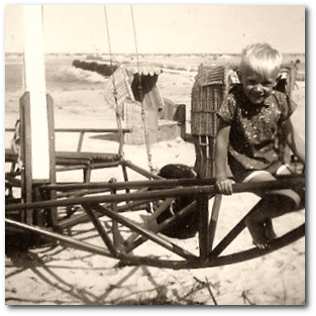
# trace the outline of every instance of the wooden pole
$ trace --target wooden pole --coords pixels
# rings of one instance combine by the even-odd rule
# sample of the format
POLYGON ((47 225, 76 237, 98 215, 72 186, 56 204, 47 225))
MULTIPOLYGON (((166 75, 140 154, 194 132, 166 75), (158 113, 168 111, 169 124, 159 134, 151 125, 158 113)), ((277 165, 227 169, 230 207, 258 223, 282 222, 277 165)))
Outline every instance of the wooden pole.
POLYGON ((220 208, 222 200, 222 195, 220 194, 216 194, 214 198, 212 210, 211 217, 209 225, 209 231, 208 235, 209 239, 209 246, 208 244, 209 250, 212 250, 213 245, 217 226, 220 208))
POLYGON ((49 180, 50 176, 49 141, 46 92, 44 58, 44 46, 42 30, 42 13, 40 5, 23 5, 24 36, 24 90, 29 96, 29 101, 25 105, 24 113, 27 113, 28 120, 24 122, 28 126, 27 130, 30 135, 26 135, 30 140, 30 147, 25 158, 33 170, 26 172, 31 175, 32 180, 49 180))
POLYGON ((203 262, 204 261, 208 258, 209 252, 209 237, 208 232, 209 234, 208 225, 209 212, 208 203, 209 197, 208 193, 203 193, 205 194, 200 194, 197 200, 197 208, 199 212, 199 235, 200 257, 203 262))

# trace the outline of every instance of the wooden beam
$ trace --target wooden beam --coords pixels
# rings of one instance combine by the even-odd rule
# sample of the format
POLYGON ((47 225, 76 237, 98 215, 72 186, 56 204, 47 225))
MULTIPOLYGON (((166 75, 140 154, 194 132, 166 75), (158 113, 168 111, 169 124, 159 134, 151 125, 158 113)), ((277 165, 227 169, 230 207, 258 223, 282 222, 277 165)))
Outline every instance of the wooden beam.
MULTIPOLYGON (((5 211, 14 210, 19 210, 35 208, 43 208, 57 206, 66 206, 78 204, 91 203, 95 204, 96 203, 117 202, 132 201, 156 200, 171 197, 177 197, 189 195, 196 195, 197 197, 201 194, 206 194, 213 195, 219 192, 215 185, 208 185, 204 186, 197 186, 181 188, 157 190, 147 192, 133 193, 126 193, 114 195, 100 195, 88 197, 71 198, 58 200, 36 202, 24 204, 5 205, 5 211)), ((272 181, 266 181, 259 183, 249 183, 233 184, 233 189, 234 193, 250 192, 254 192, 258 190, 269 190, 290 188, 293 185, 304 184, 306 179, 294 177, 291 179, 272 181)))
POLYGON ((209 231, 208 227, 209 211, 208 205, 209 197, 208 193, 203 193, 205 194, 200 194, 197 200, 197 208, 199 211, 199 237, 200 257, 202 261, 204 261, 208 258, 209 246, 209 234, 208 236, 209 231))
POLYGON ((216 194, 213 201, 213 205, 212 210, 211 217, 209 225, 209 250, 212 250, 213 245, 218 221, 219 213, 220 208, 222 200, 222 195, 220 194, 216 194))
POLYGON ((83 206, 87 214, 90 218, 91 220, 105 244, 108 248, 108 249, 114 258, 115 257, 117 256, 117 250, 115 246, 112 242, 103 226, 100 221, 98 217, 94 212, 93 209, 94 207, 88 204, 84 204, 83 206))

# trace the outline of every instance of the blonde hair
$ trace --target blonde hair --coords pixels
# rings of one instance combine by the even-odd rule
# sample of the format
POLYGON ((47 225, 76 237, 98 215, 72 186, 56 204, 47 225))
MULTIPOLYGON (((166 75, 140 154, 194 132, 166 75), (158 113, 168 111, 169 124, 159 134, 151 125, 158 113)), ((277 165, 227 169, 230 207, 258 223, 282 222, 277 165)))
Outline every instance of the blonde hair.
POLYGON ((241 58, 241 73, 247 70, 251 70, 265 77, 269 77, 272 74, 277 75, 280 70, 281 65, 282 61, 282 54, 278 51, 270 46, 269 44, 265 43, 255 43, 257 44, 252 44, 248 46, 242 51, 241 58))

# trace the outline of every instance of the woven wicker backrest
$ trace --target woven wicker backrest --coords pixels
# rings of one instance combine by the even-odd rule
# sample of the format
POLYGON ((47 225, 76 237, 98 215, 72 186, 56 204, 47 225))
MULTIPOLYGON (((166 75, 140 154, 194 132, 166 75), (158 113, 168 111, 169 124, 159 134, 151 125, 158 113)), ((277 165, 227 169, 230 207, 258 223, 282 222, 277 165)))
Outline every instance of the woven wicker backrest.
POLYGON ((217 66, 213 67, 200 67, 192 90, 191 99, 191 131, 192 135, 201 135, 216 136, 217 122, 216 113, 224 98, 227 92, 227 74, 228 68, 225 66, 217 66))

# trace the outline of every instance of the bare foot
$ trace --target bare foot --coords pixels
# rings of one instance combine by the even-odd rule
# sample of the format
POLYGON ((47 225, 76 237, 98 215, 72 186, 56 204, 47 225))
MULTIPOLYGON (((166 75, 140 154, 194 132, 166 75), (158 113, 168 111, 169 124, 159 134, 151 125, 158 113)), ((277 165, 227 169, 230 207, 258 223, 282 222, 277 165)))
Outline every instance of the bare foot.
POLYGON ((246 224, 249 231, 253 239, 253 244, 257 247, 261 249, 268 249, 269 247, 269 245, 270 239, 267 238, 266 233, 266 228, 264 224, 264 223, 251 222, 248 220, 246 220, 246 224))
POLYGON ((257 248, 262 249, 269 249, 270 247, 270 246, 269 242, 261 243, 259 243, 254 240, 253 239, 253 243, 257 248))
POLYGON ((265 231, 265 236, 266 236, 268 240, 272 241, 272 240, 276 239, 277 236, 274 230, 273 226, 272 221, 271 219, 267 219, 264 223, 265 231))

